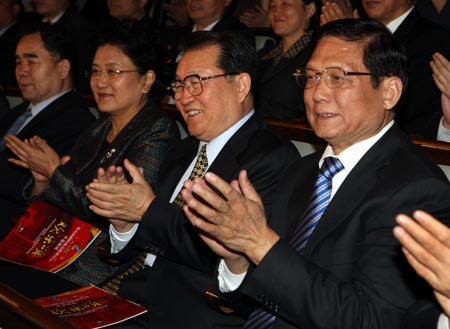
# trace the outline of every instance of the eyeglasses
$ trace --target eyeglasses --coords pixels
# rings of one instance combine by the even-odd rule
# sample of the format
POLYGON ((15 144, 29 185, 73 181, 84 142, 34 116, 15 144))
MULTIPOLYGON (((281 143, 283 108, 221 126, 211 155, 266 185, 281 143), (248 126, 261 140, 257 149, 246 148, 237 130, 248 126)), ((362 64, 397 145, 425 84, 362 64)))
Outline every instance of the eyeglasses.
POLYGON ((229 76, 241 74, 238 72, 232 72, 228 73, 202 77, 197 74, 188 75, 182 80, 175 80, 171 83, 170 88, 173 94, 174 99, 178 101, 182 98, 184 88, 186 88, 192 96, 199 96, 203 91, 203 87, 202 82, 216 78, 229 76))
POLYGON ((368 72, 354 72, 346 71, 341 68, 337 67, 329 67, 323 69, 322 72, 317 71, 313 69, 305 68, 307 69, 298 69, 293 74, 299 87, 307 89, 316 86, 320 80, 323 80, 326 86, 330 88, 339 88, 343 86, 346 82, 350 81, 346 76, 361 75, 372 75, 368 72))
POLYGON ((88 70, 84 73, 88 79, 100 79, 105 74, 107 78, 111 78, 115 79, 116 78, 123 73, 138 72, 140 71, 136 69, 134 70, 121 70, 107 69, 103 71, 104 70, 91 69, 93 70, 88 70))

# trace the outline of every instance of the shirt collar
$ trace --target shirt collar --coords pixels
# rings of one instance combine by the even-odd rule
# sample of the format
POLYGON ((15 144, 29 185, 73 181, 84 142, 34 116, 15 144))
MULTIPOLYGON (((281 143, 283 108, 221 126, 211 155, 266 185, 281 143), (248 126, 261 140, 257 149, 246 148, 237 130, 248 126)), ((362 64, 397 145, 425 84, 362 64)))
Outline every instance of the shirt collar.
POLYGON ((0 36, 1 36, 9 29, 18 22, 16 21, 13 22, 1 29, 0 30, 0 36))
POLYGON ((63 91, 63 92, 53 96, 41 102, 35 104, 31 104, 31 111, 32 117, 34 117, 38 114, 50 104, 57 99, 70 91, 72 89, 70 89, 63 91))
MULTIPOLYGON (((202 31, 211 31, 216 24, 222 19, 220 17, 219 19, 206 26, 202 31)), ((199 31, 196 24, 195 23, 192 29, 192 33, 193 32, 199 31)))
POLYGON ((209 143, 203 142, 205 141, 200 141, 198 150, 196 154, 199 154, 200 150, 204 144, 208 144, 206 152, 207 154, 208 161, 210 164, 213 162, 224 146, 231 138, 250 118, 254 114, 254 110, 250 112, 220 135, 213 139, 209 143))
POLYGON ((42 22, 47 23, 54 24, 59 21, 62 16, 64 15, 65 11, 65 10, 63 11, 58 15, 51 20, 49 21, 48 19, 44 18, 43 17, 42 22))
POLYGON ((392 32, 390 33, 395 33, 395 32, 397 29, 406 18, 413 9, 414 8, 414 4, 411 8, 404 13, 387 24, 386 27, 392 32))
POLYGON ((327 145, 325 149, 319 162, 319 168, 321 167, 325 157, 331 156, 339 159, 343 165, 347 175, 356 165, 372 146, 381 139, 384 134, 394 125, 394 120, 392 120, 375 135, 370 137, 369 138, 354 144, 342 151, 339 155, 335 155, 333 150, 331 146, 327 145))

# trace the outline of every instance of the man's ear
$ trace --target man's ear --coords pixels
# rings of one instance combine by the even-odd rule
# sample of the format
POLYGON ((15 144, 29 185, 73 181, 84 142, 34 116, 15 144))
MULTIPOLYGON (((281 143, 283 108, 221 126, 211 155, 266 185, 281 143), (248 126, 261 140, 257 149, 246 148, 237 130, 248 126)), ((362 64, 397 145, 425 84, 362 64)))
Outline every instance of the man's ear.
POLYGON ((251 78, 249 74, 247 73, 242 73, 237 76, 236 80, 237 84, 237 91, 240 103, 241 102, 245 101, 244 100, 250 92, 251 88, 251 78))
POLYGON ((394 76, 385 78, 382 82, 383 99, 383 103, 385 110, 391 110, 399 101, 402 94, 403 85, 401 79, 398 77, 394 76))
POLYGON ((60 75, 61 79, 66 79, 70 74, 70 70, 71 66, 70 61, 66 59, 62 59, 57 63, 57 67, 59 75, 60 75))
POLYGON ((224 6, 227 7, 231 4, 232 0, 225 0, 225 2, 224 6))
POLYGON ((155 74, 153 70, 148 70, 145 75, 145 79, 143 87, 143 91, 144 93, 148 93, 150 90, 155 80, 155 74))

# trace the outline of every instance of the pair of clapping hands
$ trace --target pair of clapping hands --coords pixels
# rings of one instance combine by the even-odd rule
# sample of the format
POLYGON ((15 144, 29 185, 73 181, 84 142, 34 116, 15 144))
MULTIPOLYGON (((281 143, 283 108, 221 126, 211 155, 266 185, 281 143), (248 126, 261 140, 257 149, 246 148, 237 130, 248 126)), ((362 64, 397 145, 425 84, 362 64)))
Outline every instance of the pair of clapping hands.
POLYGON ((47 144, 45 140, 37 136, 27 139, 23 141, 13 135, 9 135, 4 137, 7 143, 6 145, 14 154, 18 158, 9 158, 8 161, 24 168, 30 169, 35 180, 35 184, 33 190, 33 195, 37 194, 47 187, 50 179, 56 167, 69 161, 70 157, 66 156, 60 158, 56 151, 47 144))
MULTIPOLYGON (((277 234, 269 228, 265 217, 263 203, 247 177, 247 173, 244 169, 237 178, 229 184, 213 173, 209 172, 202 178, 197 178, 193 181, 187 180, 182 191, 182 195, 186 202, 183 210, 192 224, 199 229, 200 236, 210 248, 225 260, 229 269, 236 274, 245 272, 250 261, 257 264, 279 238, 277 234)), ((111 167, 106 170, 99 169, 98 176, 93 182, 86 187, 88 199, 92 202, 90 209, 97 214, 110 219, 116 230, 120 232, 128 232, 136 223, 141 221, 144 214, 154 199, 155 195, 150 185, 146 182, 141 169, 136 166, 126 159, 123 168, 119 167, 111 167), (124 168, 131 175, 132 182, 128 183, 124 177, 124 168)))

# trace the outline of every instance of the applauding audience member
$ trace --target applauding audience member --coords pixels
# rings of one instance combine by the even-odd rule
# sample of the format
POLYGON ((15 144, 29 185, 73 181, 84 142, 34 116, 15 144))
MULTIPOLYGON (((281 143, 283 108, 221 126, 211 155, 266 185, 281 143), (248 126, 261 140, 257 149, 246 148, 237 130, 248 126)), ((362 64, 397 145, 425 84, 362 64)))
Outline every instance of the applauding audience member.
POLYGON ((59 155, 68 154, 79 133, 87 127, 94 119, 78 93, 75 92, 71 71, 71 66, 73 55, 73 45, 69 37, 55 26, 44 26, 38 30, 28 31, 19 41, 16 51, 16 78, 23 97, 26 102, 13 108, 0 121, 0 135, 3 139, 0 143, 0 202, 3 218, 0 228, 0 238, 7 234, 11 227, 11 219, 22 214, 28 206, 22 196, 22 191, 25 185, 31 178, 30 170, 15 166, 8 161, 13 155, 5 146, 6 142, 3 138, 8 135, 15 135, 21 139, 29 139, 36 135, 41 136, 59 155))
MULTIPOLYGON (((101 228, 108 228, 106 219, 96 216, 88 208, 89 203, 86 197, 85 185, 97 177, 98 172, 102 175, 107 175, 110 169, 123 164, 124 159, 129 159, 141 167, 144 179, 153 184, 157 181, 160 165, 172 145, 178 141, 178 133, 176 125, 147 96, 156 80, 155 69, 156 63, 154 45, 148 43, 144 36, 126 33, 101 41, 96 53, 89 74, 91 87, 101 115, 100 119, 81 134, 70 153, 70 159, 62 159, 42 138, 34 137, 25 142, 13 136, 7 136, 8 146, 18 158, 9 160, 22 167, 31 169, 34 177, 34 191, 35 196, 101 228)), ((56 274, 81 285, 99 284, 116 269, 103 262, 97 257, 97 246, 105 239, 99 236, 76 261, 68 267, 56 274)), ((36 294, 46 294, 46 283, 40 289, 31 287, 25 277, 31 274, 21 267, 8 264, 8 273, 17 272, 15 280, 10 284, 20 287, 21 291, 28 294, 32 291, 36 294)), ((53 278, 43 273, 35 273, 33 277, 42 283, 53 278)), ((121 172, 128 178, 128 173, 121 172)))
POLYGON ((450 186, 443 172, 413 145, 408 137, 394 122, 395 109, 406 81, 406 57, 390 32, 381 24, 372 20, 347 19, 335 21, 320 28, 314 40, 315 48, 305 70, 296 75, 305 90, 306 115, 316 135, 329 143, 324 150, 298 160, 286 168, 279 181, 271 213, 264 212, 260 199, 245 171, 231 185, 210 171, 204 178, 186 182, 183 196, 186 200, 185 213, 208 245, 224 259, 218 266, 218 284, 226 299, 249 316, 245 328, 345 328, 400 329, 407 310, 418 298, 425 298, 430 292, 428 286, 417 278, 406 263, 400 261, 402 256, 399 244, 391 233, 398 212, 412 213, 416 204, 450 222, 450 186))
POLYGON ((104 217, 119 219, 111 222, 111 251, 117 259, 128 260, 134 256, 141 256, 122 279, 111 280, 105 288, 123 297, 146 305, 151 312, 142 319, 148 328, 242 328, 243 320, 236 314, 223 314, 209 307, 205 293, 214 283, 216 266, 218 259, 201 240, 193 229, 181 208, 185 202, 180 193, 185 180, 204 175, 210 169, 228 181, 236 179, 240 170, 247 169, 269 212, 280 170, 299 156, 291 144, 273 134, 253 108, 252 80, 255 75, 257 60, 255 50, 241 37, 231 34, 212 32, 197 32, 190 35, 176 72, 176 78, 171 85, 178 110, 186 122, 191 137, 184 139, 166 158, 160 170, 160 180, 151 187, 143 178, 135 166, 126 161, 125 166, 132 173, 133 182, 119 184, 93 183, 88 186, 88 197, 92 203, 91 210, 104 217))

